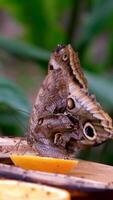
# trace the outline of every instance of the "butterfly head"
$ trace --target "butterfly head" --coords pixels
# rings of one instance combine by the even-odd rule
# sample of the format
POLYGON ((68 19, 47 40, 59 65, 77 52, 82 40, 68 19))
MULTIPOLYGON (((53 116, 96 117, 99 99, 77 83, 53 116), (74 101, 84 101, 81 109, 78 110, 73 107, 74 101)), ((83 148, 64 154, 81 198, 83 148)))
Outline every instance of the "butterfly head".
POLYGON ((70 44, 66 45, 58 45, 54 51, 53 52, 50 59, 49 64, 49 70, 55 70, 59 69, 63 71, 70 80, 71 80, 80 86, 82 89, 87 90, 87 82, 86 78, 85 78, 80 66, 80 61, 79 63, 78 55, 73 49, 70 44))
POLYGON ((50 68, 52 65, 52 69, 57 69, 61 68, 59 69, 66 68, 67 64, 68 62, 69 64, 69 56, 70 58, 69 53, 68 46, 70 45, 65 46, 67 45, 57 45, 57 46, 51 55, 51 56, 49 64, 50 68))

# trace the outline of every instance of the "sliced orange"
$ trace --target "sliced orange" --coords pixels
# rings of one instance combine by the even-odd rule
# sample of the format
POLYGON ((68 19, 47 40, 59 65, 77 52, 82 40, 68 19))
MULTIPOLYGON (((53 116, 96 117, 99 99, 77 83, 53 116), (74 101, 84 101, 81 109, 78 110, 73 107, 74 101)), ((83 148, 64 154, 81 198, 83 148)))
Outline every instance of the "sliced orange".
POLYGON ((76 167, 78 163, 78 160, 71 160, 59 159, 55 158, 43 157, 27 155, 11 155, 10 157, 16 167, 17 166, 22 167, 24 169, 28 169, 42 171, 56 173, 67 174, 71 172, 76 167))

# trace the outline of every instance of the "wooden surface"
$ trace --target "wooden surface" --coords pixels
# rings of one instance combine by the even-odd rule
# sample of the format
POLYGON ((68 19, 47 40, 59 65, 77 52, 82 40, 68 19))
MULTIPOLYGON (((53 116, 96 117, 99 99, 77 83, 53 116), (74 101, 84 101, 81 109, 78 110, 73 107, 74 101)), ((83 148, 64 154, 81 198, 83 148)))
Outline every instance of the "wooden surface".
MULTIPOLYGON (((80 160, 75 160, 75 165, 66 173, 68 174, 58 173, 59 174, 53 173, 48 173, 44 171, 39 171, 27 170, 14 166, 12 166, 13 162, 12 163, 11 157, 16 154, 17 155, 32 156, 37 157, 37 153, 30 147, 28 145, 26 141, 26 138, 14 138, 2 137, 4 138, 0 138, 0 151, 1 149, 0 156, 0 177, 3 179, 10 179, 35 183, 42 184, 55 187, 62 189, 66 189, 71 195, 71 199, 84 200, 98 200, 102 199, 104 200, 109 199, 113 199, 113 167, 111 166, 101 164, 97 163, 80 160), (5 163, 7 164, 2 164, 5 163)), ((50 168, 52 167, 50 163, 50 168)), ((59 161, 60 163, 60 159, 58 159, 59 161)), ((42 157, 39 158, 42 159, 42 157)), ((57 161, 56 164, 58 164, 57 161)))
POLYGON ((36 156, 36 152, 29 146, 28 145, 25 137, 0 137, 0 157, 13 154, 16 154, 14 153, 23 155, 26 154, 33 154, 31 155, 35 154, 36 156))
MULTIPOLYGON (((73 167, 73 169, 66 175, 70 175, 72 177, 71 179, 72 181, 75 180, 75 176, 77 181, 78 179, 76 178, 80 178, 80 180, 88 181, 89 186, 93 182, 97 182, 95 184, 98 185, 97 183, 102 186, 105 187, 113 188, 113 167, 111 166, 101 164, 97 163, 80 160, 78 160, 78 164, 73 167), (93 181, 91 182, 89 181, 93 181)), ((0 156, 0 161, 1 163, 5 163, 6 159, 7 161, 9 157, 11 154, 22 154, 26 155, 27 154, 33 155, 37 154, 32 150, 32 148, 28 146, 25 138, 19 139, 21 138, 12 138, 2 137, 4 138, 0 138, 0 147, 1 151, 0 156)), ((0 170, 2 169, 0 166, 0 170)))
POLYGON ((89 180, 85 178, 84 180, 82 177, 76 177, 63 174, 48 173, 39 171, 27 170, 22 169, 14 166, 4 165, 5 164, 0 164, 0 177, 13 179, 30 182, 38 183, 47 185, 54 186, 70 190, 79 189, 83 189, 84 191, 89 189, 95 191, 93 190, 109 189, 113 189, 113 184, 109 182, 110 183, 105 183, 97 181, 89 180))
POLYGON ((3 178, 29 182, 47 185, 50 186, 56 187, 58 188, 67 190, 70 194, 71 195, 71 199, 80 200, 98 200, 102 199, 104 200, 109 199, 113 199, 113 185, 111 184, 104 183, 93 181, 90 180, 72 176, 60 174, 47 173, 43 172, 28 170, 23 170, 23 169, 12 166, 0 164, 0 177, 3 178))
POLYGON ((78 164, 75 168, 70 174, 74 175, 72 176, 80 177, 96 181, 100 181, 104 183, 111 184, 113 184, 113 167, 108 165, 101 164, 93 162, 86 161, 80 160, 79 160, 78 164))

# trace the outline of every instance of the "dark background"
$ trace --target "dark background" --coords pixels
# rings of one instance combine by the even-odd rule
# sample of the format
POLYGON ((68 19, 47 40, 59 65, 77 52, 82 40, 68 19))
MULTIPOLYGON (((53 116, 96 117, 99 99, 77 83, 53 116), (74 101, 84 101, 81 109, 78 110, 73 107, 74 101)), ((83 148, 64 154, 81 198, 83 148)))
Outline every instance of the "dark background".
MULTIPOLYGON (((113 0, 61 0, 31 0, 33 1, 25 0, 1 0, 0 3, 0 135, 22 135, 26 133, 31 106, 34 102, 37 93, 42 81, 44 78, 47 71, 47 65, 51 51, 55 48, 57 44, 66 44, 71 43, 74 49, 78 52, 80 61, 89 83, 89 88, 92 93, 96 94, 97 99, 108 113, 113 117, 113 0)), ((79 157, 87 160, 91 160, 111 164, 113 164, 113 141, 108 141, 107 143, 99 147, 92 148, 91 150, 88 149, 80 153, 79 157)))

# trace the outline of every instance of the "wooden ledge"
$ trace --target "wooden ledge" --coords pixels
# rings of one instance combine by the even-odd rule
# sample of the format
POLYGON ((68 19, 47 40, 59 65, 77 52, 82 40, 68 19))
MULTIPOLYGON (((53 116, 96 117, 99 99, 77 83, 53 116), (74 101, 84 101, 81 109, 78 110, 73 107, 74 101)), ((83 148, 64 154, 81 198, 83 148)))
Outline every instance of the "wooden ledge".
MULTIPOLYGON (((2 170, 8 169, 6 165, 4 169, 2 164, 5 163, 12 165, 12 164, 23 168, 26 169, 25 161, 28 168, 27 169, 32 169, 31 164, 35 163, 36 169, 34 170, 43 171, 43 173, 48 173, 52 172, 53 174, 50 175, 46 174, 46 178, 47 176, 50 178, 50 182, 53 178, 54 180, 56 185, 59 184, 59 176, 65 174, 63 178, 63 179, 61 177, 60 181, 63 180, 67 180, 68 181, 68 185, 72 183, 75 184, 76 181, 76 186, 84 182, 88 187, 93 186, 93 188, 96 187, 113 189, 113 167, 107 165, 91 162, 80 160, 67 160, 51 158, 47 158, 37 156, 35 151, 30 147, 28 145, 26 141, 26 138, 15 138, 3 137, 1 138, 0 139, 0 151, 1 149, 0 158, 0 163, 2 163, 0 166, 0 171, 4 171, 2 170), (61 174, 57 176, 56 176, 55 173, 61 174), (48 166, 50 167, 45 167, 48 166)), ((40 175, 41 179, 43 180, 42 175, 40 171, 40 174, 38 171, 38 177, 40 175)), ((19 171, 16 169, 11 168, 13 173, 13 170, 17 172, 19 171)), ((28 174, 31 174, 30 170, 28 174)))

